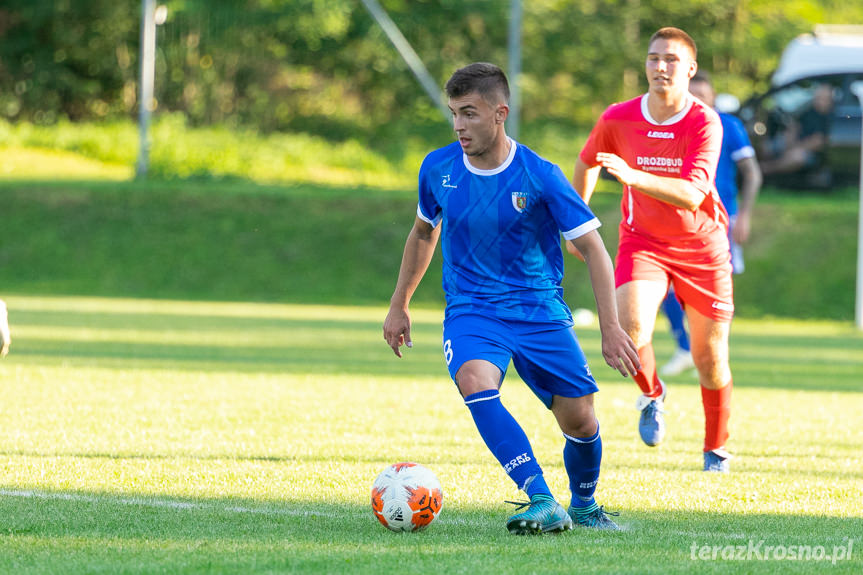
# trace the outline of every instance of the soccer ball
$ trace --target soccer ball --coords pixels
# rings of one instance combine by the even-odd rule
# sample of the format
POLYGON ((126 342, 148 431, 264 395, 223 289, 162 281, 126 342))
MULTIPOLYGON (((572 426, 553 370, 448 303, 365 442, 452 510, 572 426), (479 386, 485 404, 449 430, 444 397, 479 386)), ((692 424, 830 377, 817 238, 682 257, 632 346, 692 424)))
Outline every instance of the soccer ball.
POLYGON ((443 501, 443 493, 439 482, 435 475, 427 468, 415 463, 403 462, 388 466, 380 473, 374 482, 371 492, 371 503, 374 514, 382 525, 393 531, 418 531, 427 527, 440 513, 443 501))

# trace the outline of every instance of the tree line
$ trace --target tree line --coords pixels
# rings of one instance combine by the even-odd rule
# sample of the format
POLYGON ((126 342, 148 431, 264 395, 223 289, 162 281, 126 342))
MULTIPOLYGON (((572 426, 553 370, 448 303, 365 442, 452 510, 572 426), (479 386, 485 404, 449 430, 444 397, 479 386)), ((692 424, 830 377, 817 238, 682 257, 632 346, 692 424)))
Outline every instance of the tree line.
MULTIPOLYGON (((181 114, 193 125, 221 124, 267 131, 304 131, 336 139, 355 136, 370 137, 394 125, 433 126, 441 123, 441 116, 360 0, 166 0, 168 19, 157 31, 156 112, 181 114)), ((659 27, 672 24, 688 31, 699 45, 699 65, 713 73, 718 88, 744 98, 765 86, 785 44, 797 34, 811 31, 816 23, 863 22, 863 5, 835 0, 798 0, 789 3, 770 0, 523 0, 521 97, 523 124, 587 127, 608 103, 635 95, 645 88, 643 62, 647 39, 659 27)), ((0 5, 0 119, 50 124, 64 117, 76 122, 132 118, 137 112, 141 0, 4 0, 0 5)), ((442 85, 454 69, 471 61, 491 61, 506 67, 510 0, 380 0, 437 81, 442 85)))

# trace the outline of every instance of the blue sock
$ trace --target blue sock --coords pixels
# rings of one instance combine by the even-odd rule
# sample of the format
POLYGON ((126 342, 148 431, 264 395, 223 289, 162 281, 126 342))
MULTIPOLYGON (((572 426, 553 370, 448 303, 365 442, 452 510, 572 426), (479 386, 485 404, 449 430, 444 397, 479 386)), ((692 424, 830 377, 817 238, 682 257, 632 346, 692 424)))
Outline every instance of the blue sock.
POLYGON ((479 432, 487 446, 519 489, 524 489, 530 498, 536 495, 552 495, 542 476, 542 470, 536 460, 528 439, 521 427, 503 405, 498 390, 486 390, 465 397, 465 403, 469 409, 479 432))
POLYGON ((563 453, 565 468, 570 480, 570 487, 572 494, 571 505, 577 508, 595 505, 594 496, 600 472, 600 467, 602 456, 602 444, 598 428, 595 434, 586 438, 576 438, 565 435, 566 441, 563 453))
POLYGON ((690 350, 690 344, 685 324, 685 314, 681 305, 673 291, 669 290, 668 294, 662 304, 662 309, 668 318, 671 330, 671 334, 676 342, 678 348, 688 351, 690 350))

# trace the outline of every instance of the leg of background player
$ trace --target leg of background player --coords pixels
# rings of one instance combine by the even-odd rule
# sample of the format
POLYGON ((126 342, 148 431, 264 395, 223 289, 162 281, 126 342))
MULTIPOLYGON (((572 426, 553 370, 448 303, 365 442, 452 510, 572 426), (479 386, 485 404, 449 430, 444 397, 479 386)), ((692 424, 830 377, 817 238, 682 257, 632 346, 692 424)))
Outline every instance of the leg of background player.
POLYGON ((662 309, 669 321, 672 336, 676 343, 676 348, 668 362, 659 369, 659 374, 663 376, 674 376, 695 367, 692 358, 689 339, 686 328, 684 311, 673 290, 670 288, 667 295, 662 304, 662 309))

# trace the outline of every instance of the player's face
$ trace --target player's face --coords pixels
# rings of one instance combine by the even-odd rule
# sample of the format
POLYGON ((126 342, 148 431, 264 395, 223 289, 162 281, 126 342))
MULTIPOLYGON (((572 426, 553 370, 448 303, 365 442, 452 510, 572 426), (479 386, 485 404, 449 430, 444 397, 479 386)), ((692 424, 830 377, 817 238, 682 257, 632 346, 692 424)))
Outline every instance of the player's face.
POLYGON ((482 156, 491 150, 503 133, 502 127, 508 108, 505 104, 491 104, 478 93, 474 92, 464 96, 450 99, 449 106, 452 112, 454 128, 459 142, 464 152, 469 156, 482 156))
POLYGON ((695 73, 697 65, 689 48, 685 43, 675 39, 656 38, 650 45, 646 62, 646 75, 651 91, 661 94, 685 94, 688 89, 689 80, 695 73))

